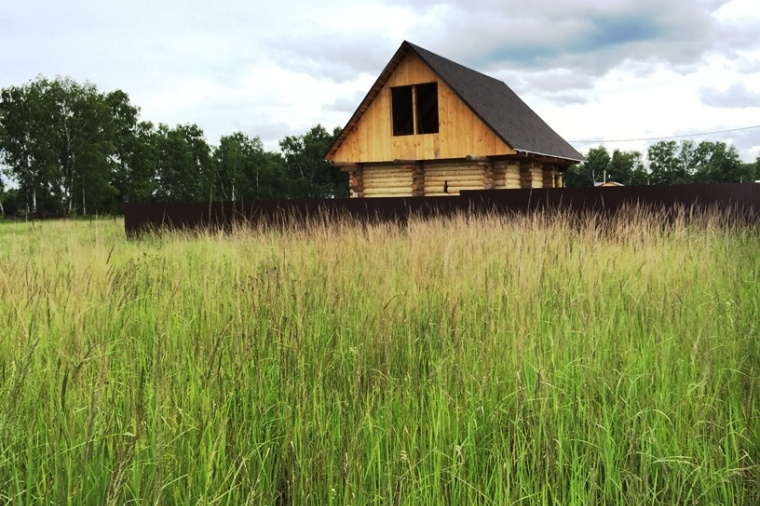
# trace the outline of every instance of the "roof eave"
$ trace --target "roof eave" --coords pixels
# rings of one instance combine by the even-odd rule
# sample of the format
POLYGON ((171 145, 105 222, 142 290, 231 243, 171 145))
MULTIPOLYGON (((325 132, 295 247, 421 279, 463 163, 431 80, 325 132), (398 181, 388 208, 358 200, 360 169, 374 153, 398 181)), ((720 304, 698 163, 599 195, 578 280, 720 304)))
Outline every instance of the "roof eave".
POLYGON ((521 154, 545 157, 553 158, 557 158, 575 163, 581 163, 585 161, 585 158, 581 156, 579 159, 561 156, 554 154, 542 153, 523 149, 517 148, 513 148, 518 155, 521 154))

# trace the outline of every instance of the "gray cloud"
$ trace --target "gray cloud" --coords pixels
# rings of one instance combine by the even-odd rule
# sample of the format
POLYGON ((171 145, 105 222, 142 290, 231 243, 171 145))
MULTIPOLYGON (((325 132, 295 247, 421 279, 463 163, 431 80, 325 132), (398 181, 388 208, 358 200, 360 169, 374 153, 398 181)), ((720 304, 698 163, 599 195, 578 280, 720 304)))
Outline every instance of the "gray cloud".
POLYGON ((271 39, 267 41, 272 49, 272 58, 281 66, 290 70, 306 73, 311 76, 330 79, 336 82, 344 82, 355 78, 360 73, 378 74, 392 54, 394 42, 389 41, 385 45, 376 41, 371 37, 354 37, 349 35, 329 34, 313 34, 278 41, 271 39))
MULTIPOLYGON (((453 0, 447 3, 447 15, 441 17, 434 33, 426 35, 432 45, 428 48, 471 67, 490 73, 506 68, 525 71, 565 68, 577 73, 597 77, 603 75, 612 68, 625 62, 643 62, 652 65, 662 62, 677 66, 685 72, 692 71, 692 65, 726 41, 726 33, 733 33, 733 45, 746 47, 748 37, 755 37, 752 29, 722 26, 712 14, 728 0, 674 0, 666 2, 659 0, 583 0, 559 3, 553 0, 535 0, 528 5, 515 6, 513 2, 483 0, 474 7, 467 0, 453 0)), ((441 2, 423 0, 402 2, 419 11, 428 10, 441 2)))
POLYGON ((498 72, 491 74, 495 77, 501 79, 507 83, 517 92, 564 92, 568 90, 588 90, 593 88, 594 84, 594 79, 590 76, 565 68, 527 72, 508 71, 504 72, 498 72))
MULTIPOLYGON (((755 73, 760 72, 760 60, 749 60, 745 58, 738 59, 737 72, 744 74, 751 74, 755 73)), ((760 33, 760 30, 757 31, 760 33)))
POLYGON ((591 99, 588 95, 580 92, 570 91, 562 91, 558 92, 548 93, 542 96, 547 100, 561 106, 568 105, 584 104, 589 102, 591 99))
POLYGON ((351 94, 353 96, 342 96, 337 99, 326 107, 326 109, 331 111, 345 113, 353 114, 366 94, 363 92, 351 94))
MULTIPOLYGON (((485 0, 474 6, 467 0, 453 0, 447 3, 425 0, 398 2, 391 0, 390 4, 406 10, 411 26, 406 32, 409 40, 463 64, 492 75, 513 71, 529 75, 527 85, 551 91, 552 81, 543 79, 540 73, 560 68, 569 79, 562 79, 563 89, 588 89, 592 80, 625 61, 643 63, 649 68, 660 62, 678 65, 685 72, 712 49, 720 28, 711 17, 711 12, 727 1, 697 2, 690 0, 637 0, 557 2, 550 0, 535 0, 528 6, 522 4, 518 10, 511 2, 485 0)), ((342 34, 305 32, 295 37, 277 32, 268 39, 278 63, 291 69, 307 72, 311 75, 328 77, 338 82, 348 80, 360 73, 378 74, 400 42, 375 27, 366 27, 368 31, 358 34, 354 31, 342 34)))
POLYGON ((335 7, 335 12, 352 13, 345 22, 316 5, 303 4, 287 9, 282 4, 236 3, 225 9, 209 9, 201 0, 191 0, 179 11, 174 5, 139 0, 107 6, 94 3, 68 23, 55 23, 56 18, 67 18, 65 5, 52 5, 57 16, 43 16, 40 9, 20 0, 10 0, 12 9, 2 15, 8 28, 34 26, 26 43, 10 52, 29 58, 32 51, 41 60, 44 52, 52 53, 60 63, 24 76, 27 80, 40 72, 70 74, 77 79, 88 78, 98 68, 119 63, 123 72, 114 69, 116 80, 150 67, 179 70, 193 65, 233 80, 246 61, 268 59, 288 69, 339 82, 349 81, 361 73, 378 74, 404 37, 435 52, 492 75, 508 69, 526 73, 562 68, 574 75, 597 77, 623 62, 666 62, 686 71, 707 52, 715 50, 717 41, 728 45, 725 50, 758 43, 754 30, 721 25, 710 15, 728 0, 576 0, 572 2, 534 0, 528 4, 499 0, 482 0, 473 6, 471 0, 380 0, 367 7, 344 0, 335 7), (367 8, 391 12, 401 28, 390 29, 371 15, 360 16, 367 8), (90 41, 72 36, 81 33, 90 33, 90 41), (87 61, 74 56, 89 53, 87 61))
POLYGON ((702 102, 707 105, 715 107, 728 108, 737 108, 760 107, 760 92, 755 92, 747 89, 743 83, 736 83, 727 89, 722 91, 712 88, 702 88, 700 91, 700 97, 702 102))

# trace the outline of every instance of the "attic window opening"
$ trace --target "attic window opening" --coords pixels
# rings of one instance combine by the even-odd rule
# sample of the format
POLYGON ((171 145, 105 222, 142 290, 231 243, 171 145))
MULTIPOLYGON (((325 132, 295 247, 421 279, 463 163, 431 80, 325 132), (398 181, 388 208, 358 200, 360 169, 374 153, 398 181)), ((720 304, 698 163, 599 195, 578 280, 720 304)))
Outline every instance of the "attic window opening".
POLYGON ((417 133, 421 134, 434 133, 439 133, 439 128, 437 83, 429 83, 415 86, 417 120, 416 124, 417 128, 417 133))
POLYGON ((413 86, 391 88, 392 98, 393 136, 411 135, 414 133, 413 106, 413 86))
POLYGON ((391 88, 392 115, 393 135, 398 136, 418 134, 430 134, 439 132, 439 121, 438 104, 437 83, 426 83, 415 85, 391 88))

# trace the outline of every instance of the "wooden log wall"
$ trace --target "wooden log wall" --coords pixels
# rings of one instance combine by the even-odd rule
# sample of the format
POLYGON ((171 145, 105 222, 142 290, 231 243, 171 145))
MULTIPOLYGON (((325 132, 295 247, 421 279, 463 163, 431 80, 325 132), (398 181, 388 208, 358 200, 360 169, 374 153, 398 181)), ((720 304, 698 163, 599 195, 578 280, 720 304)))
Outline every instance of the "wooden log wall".
POLYGON ((550 165, 545 165, 543 171, 543 179, 542 184, 543 188, 554 188, 554 176, 555 172, 554 170, 554 166, 550 165))
POLYGON ((519 168, 520 188, 525 189, 531 188, 532 178, 531 165, 527 162, 521 162, 519 168))
POLYGON ((411 167, 412 173, 412 196, 425 196, 425 188, 424 169, 422 164, 416 164, 411 167))
POLYGON ((484 188, 485 171, 482 163, 478 162, 449 162, 430 164, 424 166, 425 196, 436 196, 459 195, 461 190, 480 189, 484 188))
POLYGON ((543 188, 543 168, 541 164, 532 164, 530 169, 531 173, 531 188, 543 188))
POLYGON ((480 162, 478 166, 482 167, 483 173, 483 189, 488 189, 486 190, 494 189, 495 185, 495 176, 493 167, 493 163, 484 162, 480 162))
POLYGON ((521 183, 520 168, 518 163, 512 163, 507 165, 506 178, 506 189, 517 189, 521 188, 521 183))
POLYGON ((492 189, 504 189, 506 186, 506 180, 507 164, 504 162, 495 162, 492 166, 491 173, 492 171, 493 185, 492 189))
POLYGON ((562 187, 562 177, 554 165, 544 165, 535 162, 502 160, 493 162, 478 160, 418 163, 411 161, 400 161, 390 164, 363 166, 359 164, 343 168, 349 175, 351 197, 432 196, 460 195, 461 190, 550 188, 562 187))
POLYGON ((360 198, 364 196, 364 192, 363 169, 361 166, 357 166, 348 170, 349 178, 350 196, 353 197, 360 198))
POLYGON ((390 164, 388 165, 364 166, 363 171, 363 197, 392 197, 413 196, 413 165, 402 165, 390 164))
POLYGON ((520 164, 515 161, 497 160, 499 161, 492 162, 491 166, 493 174, 493 179, 494 183, 492 189, 521 189, 521 179, 520 164))
POLYGON ((521 188, 521 179, 519 166, 516 162, 502 161, 497 161, 493 163, 494 184, 493 189, 517 189, 521 188))

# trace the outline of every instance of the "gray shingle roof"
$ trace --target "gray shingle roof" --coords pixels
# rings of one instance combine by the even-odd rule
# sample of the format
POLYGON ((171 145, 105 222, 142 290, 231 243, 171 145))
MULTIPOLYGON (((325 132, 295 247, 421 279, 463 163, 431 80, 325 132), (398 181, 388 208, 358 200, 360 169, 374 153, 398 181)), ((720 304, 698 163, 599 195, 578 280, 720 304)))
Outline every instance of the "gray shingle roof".
POLYGON ((401 45, 407 45, 459 96, 462 101, 508 145, 516 151, 524 151, 536 154, 554 156, 571 160, 581 161, 585 158, 560 136, 547 124, 503 82, 461 65, 408 42, 401 45))

